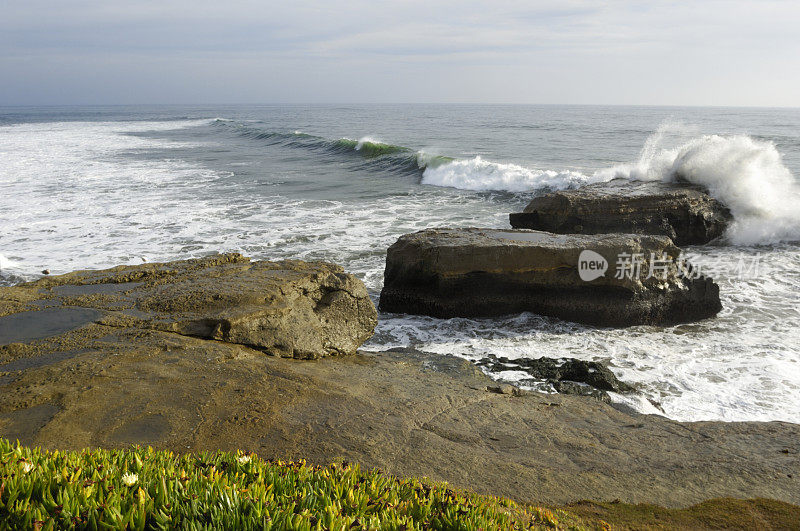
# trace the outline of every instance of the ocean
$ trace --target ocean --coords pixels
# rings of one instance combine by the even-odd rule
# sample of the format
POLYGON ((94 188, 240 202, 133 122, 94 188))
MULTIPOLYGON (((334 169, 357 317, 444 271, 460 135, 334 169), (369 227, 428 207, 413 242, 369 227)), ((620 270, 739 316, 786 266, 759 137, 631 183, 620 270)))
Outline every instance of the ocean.
MULTIPOLYGON (((364 281, 377 304, 386 250, 402 234, 436 226, 508 227, 508 213, 520 211, 537 194, 613 179, 671 179, 677 173, 705 186, 731 209, 736 221, 720 243, 684 249, 692 260, 720 284, 724 310, 714 319, 671 327, 595 328, 529 314, 496 319, 449 319, 381 314, 376 332, 363 350, 377 351, 404 346, 476 360, 492 355, 509 357, 569 357, 605 361, 620 379, 638 386, 639 396, 613 398, 647 413, 660 413, 677 420, 800 421, 800 186, 800 109, 454 105, 285 105, 265 106, 0 107, 0 286, 38 278, 45 268, 56 274, 74 270, 190 258, 220 251, 236 251, 255 258, 335 261, 364 281)), ((491 376, 527 387, 540 388, 519 371, 509 370, 491 376)))

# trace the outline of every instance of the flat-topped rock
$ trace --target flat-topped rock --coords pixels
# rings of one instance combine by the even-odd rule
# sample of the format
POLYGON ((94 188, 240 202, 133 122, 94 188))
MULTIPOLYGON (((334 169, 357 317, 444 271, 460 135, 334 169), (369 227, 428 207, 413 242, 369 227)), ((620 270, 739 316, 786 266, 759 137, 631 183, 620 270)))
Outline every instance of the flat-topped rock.
POLYGON ((558 191, 534 198, 522 212, 510 214, 511 227, 522 228, 567 234, 634 233, 669 236, 677 245, 704 244, 722 236, 732 219, 729 209, 711 196, 701 187, 685 183, 668 183, 657 181, 631 181, 624 179, 615 179, 609 182, 590 185, 576 190, 558 191))
POLYGON ((123 328, 151 329, 251 346, 280 357, 316 358, 328 355, 352 354, 372 333, 377 321, 376 311, 362 282, 335 265, 324 263, 252 261, 235 253, 198 259, 167 263, 120 267, 99 271, 81 271, 12 287, 0 288, 0 344, 26 343, 65 333, 92 322, 123 328))
POLYGON ((681 260, 679 250, 668 237, 628 234, 584 235, 566 235, 527 230, 506 230, 471 228, 459 229, 444 228, 426 230, 403 236, 388 249, 380 307, 381 311, 426 315, 443 318, 458 317, 488 317, 528 311, 573 321, 603 326, 625 326, 641 324, 664 325, 697 320, 713 316, 721 309, 718 286, 709 278, 695 275, 690 265, 681 260))

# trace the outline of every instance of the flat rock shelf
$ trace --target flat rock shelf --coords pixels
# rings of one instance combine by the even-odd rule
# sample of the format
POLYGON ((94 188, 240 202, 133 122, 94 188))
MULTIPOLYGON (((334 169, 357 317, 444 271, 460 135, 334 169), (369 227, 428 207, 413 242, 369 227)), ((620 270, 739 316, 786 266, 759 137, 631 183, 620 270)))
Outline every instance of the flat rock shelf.
POLYGON ((271 262, 267 261, 251 262, 248 258, 232 253, 170 263, 120 267, 99 271, 80 271, 13 287, 0 288, 0 344, 21 350, 35 340, 61 335, 94 322, 118 328, 150 329, 250 346, 276 356, 302 358, 317 358, 329 355, 352 354, 372 333, 377 321, 377 313, 362 282, 333 264, 296 261, 271 262))

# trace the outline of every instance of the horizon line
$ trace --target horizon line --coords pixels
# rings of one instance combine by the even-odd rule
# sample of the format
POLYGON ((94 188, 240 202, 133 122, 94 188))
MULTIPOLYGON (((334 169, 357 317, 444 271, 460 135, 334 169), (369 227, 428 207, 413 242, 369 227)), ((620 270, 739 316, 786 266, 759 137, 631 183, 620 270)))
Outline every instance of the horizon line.
POLYGON ((731 109, 800 109, 800 106, 738 105, 682 104, 635 104, 613 103, 532 103, 516 102, 510 103, 488 102, 343 102, 254 102, 222 103, 218 102, 190 103, 170 103, 166 102, 154 103, 42 103, 8 104, 0 103, 0 108, 5 109, 21 108, 96 107, 142 107, 151 106, 155 107, 178 106, 186 107, 243 106, 371 106, 432 105, 474 106, 560 106, 583 107, 618 107, 641 108, 708 108, 731 109))

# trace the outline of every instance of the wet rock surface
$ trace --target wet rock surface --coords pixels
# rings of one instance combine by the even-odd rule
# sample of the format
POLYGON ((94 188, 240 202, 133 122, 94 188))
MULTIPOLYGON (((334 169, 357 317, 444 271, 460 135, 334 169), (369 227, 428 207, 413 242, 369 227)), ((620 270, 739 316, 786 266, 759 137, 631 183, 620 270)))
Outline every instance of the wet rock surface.
POLYGON ((722 236, 733 218, 728 208, 712 197, 701 187, 682 182, 668 183, 657 181, 630 181, 626 179, 615 179, 609 182, 589 185, 576 190, 558 191, 534 198, 522 213, 510 214, 511 227, 532 229, 567 234, 632 233, 669 236, 677 245, 705 244, 722 236))
POLYGON ((57 335, 79 328, 94 321, 102 316, 102 312, 91 308, 69 307, 52 307, 37 311, 27 311, 0 317, 0 346, 12 343, 27 342, 57 335))
POLYGON ((457 317, 488 317, 527 311, 573 321, 603 326, 627 326, 641 324, 662 325, 693 321, 713 316, 721 309, 718 286, 708 277, 686 275, 681 271, 680 251, 668 237, 625 234, 591 235, 564 235, 535 231, 468 228, 462 229, 441 228, 426 230, 402 236, 388 250, 380 307, 381 311, 428 315, 442 318, 457 317), (588 249, 606 265, 604 273, 587 281, 582 278, 579 269, 582 253, 588 249), (619 275, 614 271, 621 258, 636 256, 640 262, 637 270, 619 275))
MULTIPOLYGON (((63 350, 80 342, 81 353, 16 373, 14 380, 0 387, 0 435, 50 449, 78 449, 89 446, 123 448, 135 443, 178 452, 216 450, 256 452, 264 458, 302 459, 321 464, 342 459, 402 476, 425 476, 482 493, 541 503, 566 503, 583 499, 686 505, 713 497, 765 497, 800 503, 800 426, 784 423, 675 422, 663 417, 625 413, 595 399, 557 394, 494 392, 486 388, 498 385, 467 360, 404 349, 391 352, 324 358, 312 361, 267 356, 250 347, 149 329, 120 328, 94 323, 81 329, 34 343, 41 353, 63 350)), ((0 346, 0 364, 16 353, 0 346)))
POLYGON ((13 287, 0 288, 0 345, 21 344, 65 333, 94 322, 121 328, 151 329, 251 346, 273 355, 301 358, 316 358, 328 355, 351 354, 370 336, 377 322, 377 314, 362 282, 333 264, 296 261, 254 262, 236 253, 185 261, 120 267, 99 271, 80 271, 13 287))

